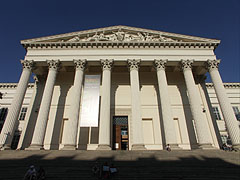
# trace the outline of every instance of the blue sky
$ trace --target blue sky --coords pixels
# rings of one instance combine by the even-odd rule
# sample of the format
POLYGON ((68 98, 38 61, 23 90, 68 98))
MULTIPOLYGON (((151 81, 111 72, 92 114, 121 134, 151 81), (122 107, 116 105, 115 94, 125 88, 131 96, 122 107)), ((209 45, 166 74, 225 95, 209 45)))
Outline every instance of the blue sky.
POLYGON ((58 34, 114 25, 125 25, 144 28, 195 36, 219 39, 221 43, 215 52, 218 59, 221 59, 220 70, 221 75, 224 82, 240 82, 240 9, 240 0, 150 0, 146 1, 136 0, 87 0, 83 1, 79 0, 43 0, 39 1, 29 0, 9 0, 0 2, 0 82, 18 82, 22 70, 21 65, 19 60, 24 58, 26 52, 20 43, 20 40, 58 34))

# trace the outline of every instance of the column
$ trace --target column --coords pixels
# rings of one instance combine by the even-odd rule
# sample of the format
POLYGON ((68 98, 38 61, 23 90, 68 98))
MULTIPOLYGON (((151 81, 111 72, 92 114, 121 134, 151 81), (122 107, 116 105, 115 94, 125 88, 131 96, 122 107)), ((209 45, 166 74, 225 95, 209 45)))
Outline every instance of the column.
POLYGON ((83 76, 86 63, 86 60, 74 60, 75 68, 74 88, 74 92, 72 98, 72 103, 70 107, 70 117, 68 121, 68 123, 66 127, 67 136, 65 137, 63 150, 75 150, 76 148, 77 134, 79 117, 80 107, 80 103, 82 87, 83 76))
POLYGON ((102 70, 103 70, 102 75, 102 79, 101 98, 100 116, 99 135, 99 144, 97 150, 111 150, 110 143, 110 131, 111 127, 110 122, 110 106, 111 86, 111 69, 113 64, 113 60, 111 59, 104 59, 106 60, 101 60, 102 70))
POLYGON ((220 60, 208 60, 207 63, 207 67, 209 71, 214 87, 220 106, 221 110, 223 114, 224 120, 226 123, 227 129, 232 142, 233 147, 237 149, 240 149, 240 130, 238 126, 238 123, 233 110, 226 93, 220 74, 218 70, 218 66, 220 62, 220 60))
POLYGON ((49 68, 49 70, 45 86, 41 103, 37 120, 34 132, 33 137, 31 144, 29 148, 26 149, 31 150, 40 150, 44 149, 43 146, 46 129, 47 125, 48 117, 50 109, 51 102, 53 93, 54 87, 55 82, 58 69, 60 63, 59 60, 49 60, 47 61, 49 68))
POLYGON ((33 65, 33 61, 31 60, 21 60, 22 66, 23 66, 23 70, 17 87, 16 92, 16 93, 13 99, 10 107, 8 113, 7 117, 4 124, 3 128, 1 132, 0 141, 0 148, 1 146, 3 150, 6 149, 11 149, 11 142, 14 135, 16 126, 17 126, 18 118, 22 105, 27 88, 33 65))
POLYGON ((133 60, 128 60, 128 63, 130 71, 130 75, 131 93, 131 102, 132 102, 131 106, 132 110, 132 126, 131 128, 133 137, 132 138, 133 141, 132 146, 132 150, 145 150, 143 135, 142 123, 141 110, 140 95, 139 80, 139 76, 138 71, 140 64, 140 60, 138 59, 131 59, 133 60))
POLYGON ((168 87, 166 75, 165 71, 167 60, 155 60, 154 62, 156 67, 157 73, 158 83, 160 98, 163 121, 164 129, 165 134, 166 144, 170 144, 171 149, 177 149, 179 148, 177 142, 176 132, 172 114, 170 101, 169 99, 170 97, 168 93, 168 87))
POLYGON ((197 98, 199 97, 198 90, 196 87, 192 72, 192 68, 193 60, 183 60, 181 61, 182 65, 182 68, 184 76, 188 94, 189 101, 193 119, 195 122, 196 131, 198 139, 199 148, 209 148, 213 147, 211 145, 209 127, 208 129, 207 123, 203 117, 202 110, 199 99, 197 98))

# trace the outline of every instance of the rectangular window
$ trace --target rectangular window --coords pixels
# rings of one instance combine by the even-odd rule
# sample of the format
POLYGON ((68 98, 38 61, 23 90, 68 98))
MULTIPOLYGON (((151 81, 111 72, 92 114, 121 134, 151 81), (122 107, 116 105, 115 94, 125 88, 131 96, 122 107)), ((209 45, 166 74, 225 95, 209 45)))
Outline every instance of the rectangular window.
POLYGON ((240 112, 237 106, 234 106, 233 109, 234 112, 237 120, 240 121, 240 112))
POLYGON ((3 127, 4 123, 4 122, 6 118, 8 112, 8 108, 0 108, 0 133, 3 127))
POLYGON ((219 112, 218 107, 213 107, 213 112, 215 116, 216 120, 221 120, 221 117, 219 112))
POLYGON ((27 107, 22 107, 21 112, 19 118, 20 122, 21 121, 25 120, 26 113, 27 111, 27 107))

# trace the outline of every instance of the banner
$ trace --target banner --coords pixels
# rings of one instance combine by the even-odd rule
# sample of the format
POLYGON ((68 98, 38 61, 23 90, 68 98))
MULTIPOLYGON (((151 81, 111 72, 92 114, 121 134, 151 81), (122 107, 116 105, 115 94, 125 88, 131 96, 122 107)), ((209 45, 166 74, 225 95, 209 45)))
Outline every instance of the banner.
POLYGON ((100 84, 100 80, 101 76, 99 75, 85 75, 84 87, 82 103, 81 116, 80 123, 80 127, 98 127, 99 106, 99 100, 100 84))

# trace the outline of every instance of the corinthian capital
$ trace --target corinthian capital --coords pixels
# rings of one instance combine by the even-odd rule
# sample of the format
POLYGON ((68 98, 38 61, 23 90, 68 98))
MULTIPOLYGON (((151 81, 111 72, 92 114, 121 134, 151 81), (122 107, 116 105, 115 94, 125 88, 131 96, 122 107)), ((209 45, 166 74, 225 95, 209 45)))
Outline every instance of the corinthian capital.
POLYGON ((206 67, 208 70, 209 71, 213 70, 214 69, 218 69, 218 66, 220 62, 220 60, 207 60, 206 67))
POLYGON ((167 60, 163 60, 161 59, 159 60, 155 59, 154 62, 154 64, 157 70, 165 70, 166 66, 167 60))
POLYGON ((128 59, 128 62, 127 60, 130 70, 138 70, 140 65, 140 59, 128 59))
POLYGON ((58 60, 47 60, 47 63, 49 67, 49 70, 58 70, 60 63, 60 61, 58 60))
POLYGON ((101 59, 101 63, 103 70, 111 70, 113 63, 113 59, 101 59))
POLYGON ((181 60, 181 66, 182 70, 186 70, 190 69, 191 71, 192 68, 193 60, 181 60))
POLYGON ((32 70, 34 63, 34 61, 32 60, 21 60, 21 63, 24 70, 26 69, 27 70, 32 70))
POLYGON ((77 60, 73 60, 75 65, 75 68, 78 70, 82 70, 82 72, 85 68, 86 64, 86 60, 84 59, 79 59, 77 60))

